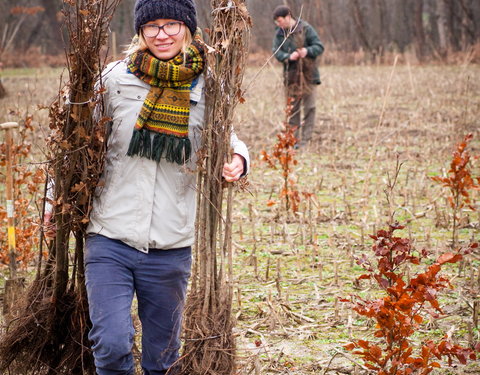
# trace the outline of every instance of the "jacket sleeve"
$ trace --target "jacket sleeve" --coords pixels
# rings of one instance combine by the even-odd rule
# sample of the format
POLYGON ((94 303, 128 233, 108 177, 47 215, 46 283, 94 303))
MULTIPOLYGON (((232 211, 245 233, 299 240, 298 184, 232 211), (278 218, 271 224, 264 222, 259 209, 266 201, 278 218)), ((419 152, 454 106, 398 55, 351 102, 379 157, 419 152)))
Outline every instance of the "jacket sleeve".
POLYGON ((289 58, 290 54, 282 49, 282 42, 283 44, 286 36, 285 33, 282 32, 280 28, 277 27, 273 41, 272 52, 273 52, 276 59, 282 63, 289 58))
POLYGON ((109 64, 106 68, 102 71, 100 79, 96 81, 95 87, 95 91, 98 95, 96 99, 97 103, 95 107, 93 116, 96 121, 100 120, 102 116, 111 117, 113 116, 111 109, 110 102, 111 95, 115 88, 114 83, 112 77, 112 70, 118 66, 122 61, 118 61, 109 64))
MULTIPOLYGON (((204 127, 205 115, 205 100, 204 81, 202 77, 202 80, 197 83, 195 90, 200 93, 198 96, 198 101, 196 105, 196 111, 200 112, 202 121, 198 122, 198 125, 193 127, 193 136, 194 148, 195 150, 202 147, 202 132, 204 127)), ((230 138, 230 146, 234 154, 238 154, 244 158, 244 171, 242 175, 243 176, 247 174, 250 168, 250 161, 248 149, 244 142, 238 139, 238 138, 233 129, 230 138)))
POLYGON ((320 40, 320 39, 315 29, 310 25, 309 24, 306 28, 305 46, 307 50, 307 56, 313 58, 315 58, 322 54, 324 50, 324 47, 320 40))

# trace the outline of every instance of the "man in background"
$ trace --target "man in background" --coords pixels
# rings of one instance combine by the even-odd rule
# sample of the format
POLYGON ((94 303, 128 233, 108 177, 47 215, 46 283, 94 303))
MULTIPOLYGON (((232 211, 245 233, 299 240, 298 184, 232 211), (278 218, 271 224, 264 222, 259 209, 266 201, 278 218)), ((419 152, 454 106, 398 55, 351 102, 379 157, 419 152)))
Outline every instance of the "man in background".
POLYGON ((288 123, 296 128, 295 135, 298 141, 296 147, 304 147, 310 142, 315 122, 315 114, 316 88, 320 83, 320 75, 315 59, 324 52, 324 48, 315 29, 304 20, 294 18, 289 7, 281 4, 274 10, 273 17, 276 26, 276 30, 273 42, 273 52, 277 60, 283 63, 284 73, 284 81, 287 97, 291 99, 291 112, 288 123), (301 107, 303 107, 303 121, 301 121, 301 107))

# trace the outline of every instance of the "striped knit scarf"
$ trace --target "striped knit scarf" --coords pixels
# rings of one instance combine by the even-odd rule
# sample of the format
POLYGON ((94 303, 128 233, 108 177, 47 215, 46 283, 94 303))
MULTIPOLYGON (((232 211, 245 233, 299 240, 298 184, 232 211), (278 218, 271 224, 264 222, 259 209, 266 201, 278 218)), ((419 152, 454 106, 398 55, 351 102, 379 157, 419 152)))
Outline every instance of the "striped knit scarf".
POLYGON ((200 36, 197 32, 192 43, 187 49, 185 54, 181 53, 170 60, 166 61, 159 60, 148 51, 139 51, 132 54, 129 59, 128 68, 130 72, 151 86, 150 90, 143 104, 134 128, 127 155, 132 156, 136 155, 158 161, 164 158, 168 161, 182 164, 190 158, 191 152, 191 145, 188 136, 188 131, 190 107, 190 93, 192 81, 201 74, 204 68, 204 48, 200 41, 200 36))

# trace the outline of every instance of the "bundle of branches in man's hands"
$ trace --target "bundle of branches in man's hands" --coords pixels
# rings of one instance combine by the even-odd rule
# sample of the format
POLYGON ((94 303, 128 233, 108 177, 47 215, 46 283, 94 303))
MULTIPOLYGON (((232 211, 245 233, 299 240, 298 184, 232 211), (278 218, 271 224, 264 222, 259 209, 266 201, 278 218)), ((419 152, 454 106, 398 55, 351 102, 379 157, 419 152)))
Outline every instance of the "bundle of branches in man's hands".
POLYGON ((50 126, 52 134, 48 141, 51 157, 49 164, 49 174, 53 179, 53 223, 56 229, 55 238, 49 244, 48 258, 44 265, 40 262, 35 280, 22 301, 23 308, 0 340, 0 373, 5 373, 8 368, 23 374, 94 374, 95 370, 87 339, 89 321, 84 281, 83 258, 83 236, 87 224, 93 193, 103 166, 104 142, 104 123, 109 120, 101 117, 101 104, 98 100, 101 96, 101 85, 94 85, 99 81, 102 62, 100 55, 107 39, 107 30, 114 11, 120 0, 64 0, 63 12, 66 31, 69 37, 68 46, 66 50, 69 78, 66 88, 60 90, 58 98, 50 107, 50 126), (99 115, 93 118, 94 109, 99 115), (71 246, 72 236, 75 244, 71 246))

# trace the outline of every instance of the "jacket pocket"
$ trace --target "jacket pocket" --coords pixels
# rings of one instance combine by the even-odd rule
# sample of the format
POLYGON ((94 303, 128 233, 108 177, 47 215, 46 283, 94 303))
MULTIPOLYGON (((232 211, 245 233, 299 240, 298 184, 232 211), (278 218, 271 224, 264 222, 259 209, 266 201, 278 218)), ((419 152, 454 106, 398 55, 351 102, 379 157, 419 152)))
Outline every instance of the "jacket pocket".
POLYGON ((180 201, 179 203, 179 207, 182 212, 182 223, 185 227, 185 229, 191 228, 193 231, 193 220, 195 216, 196 210, 196 182, 197 176, 195 171, 189 170, 189 171, 183 171, 180 181, 181 186, 178 192, 180 201))
POLYGON ((135 106, 143 103, 149 91, 149 90, 142 81, 133 76, 129 76, 123 77, 118 78, 115 86, 114 87, 114 92, 111 96, 112 100, 112 105, 114 112, 121 104, 122 108, 127 108, 131 105, 135 106))

